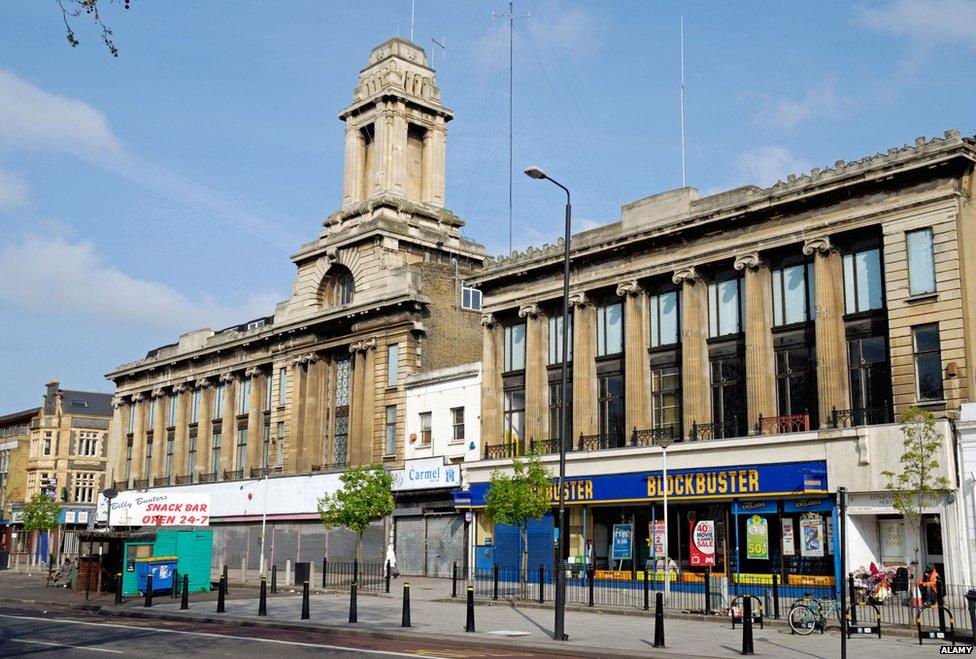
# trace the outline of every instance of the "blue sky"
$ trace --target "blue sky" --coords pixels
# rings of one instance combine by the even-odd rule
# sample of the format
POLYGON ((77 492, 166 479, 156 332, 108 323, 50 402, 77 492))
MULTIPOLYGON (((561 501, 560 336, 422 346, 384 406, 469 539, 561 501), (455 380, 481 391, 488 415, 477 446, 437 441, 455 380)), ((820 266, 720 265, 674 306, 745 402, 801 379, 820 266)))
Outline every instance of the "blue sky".
MULTIPOLYGON (((77 48, 68 47, 56 0, 7 0, 0 5, 0 332, 0 414, 39 403, 44 381, 56 377, 68 388, 112 389, 102 374, 198 326, 222 327, 270 312, 290 291, 294 270, 288 258, 301 243, 316 238, 324 218, 341 202, 342 125, 335 116, 347 103, 371 48, 392 35, 410 36, 410 0, 363 0, 356 2, 133 2, 128 12, 117 2, 103 10, 121 53, 115 60, 106 52, 93 25, 76 20, 77 48)), ((770 184, 787 175, 885 150, 951 128, 976 133, 976 0, 882 0, 860 3, 660 2, 519 0, 516 30, 516 169, 536 163, 573 188, 578 229, 616 220, 620 205, 680 185, 678 20, 685 21, 688 183, 706 194, 745 183, 770 184)), ((416 0, 415 40, 430 51, 431 37, 447 39, 447 52, 433 55, 445 104, 457 113, 448 136, 448 206, 468 222, 464 232, 496 253, 507 251, 507 24, 490 16, 508 9, 504 0, 416 0)), ((559 192, 518 175, 515 190, 515 246, 551 242, 562 232, 559 192)))

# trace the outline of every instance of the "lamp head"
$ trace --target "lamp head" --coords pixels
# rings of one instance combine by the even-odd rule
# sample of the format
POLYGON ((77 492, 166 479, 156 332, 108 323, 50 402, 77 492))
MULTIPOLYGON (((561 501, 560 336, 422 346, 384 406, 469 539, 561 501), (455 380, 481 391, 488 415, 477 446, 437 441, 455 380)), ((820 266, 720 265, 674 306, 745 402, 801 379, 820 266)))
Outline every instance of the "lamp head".
POLYGON ((530 166, 523 171, 529 177, 535 179, 543 179, 548 178, 544 171, 539 168, 535 166, 530 166))

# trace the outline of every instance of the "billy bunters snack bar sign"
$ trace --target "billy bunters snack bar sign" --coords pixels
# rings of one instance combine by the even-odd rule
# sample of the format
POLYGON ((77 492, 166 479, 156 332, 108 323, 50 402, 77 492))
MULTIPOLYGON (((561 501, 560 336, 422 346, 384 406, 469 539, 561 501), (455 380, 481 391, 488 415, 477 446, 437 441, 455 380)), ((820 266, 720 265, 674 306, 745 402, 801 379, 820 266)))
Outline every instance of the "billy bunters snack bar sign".
POLYGON ((118 497, 111 501, 111 526, 208 526, 210 515, 210 498, 208 494, 196 493, 173 493, 121 492, 118 497))

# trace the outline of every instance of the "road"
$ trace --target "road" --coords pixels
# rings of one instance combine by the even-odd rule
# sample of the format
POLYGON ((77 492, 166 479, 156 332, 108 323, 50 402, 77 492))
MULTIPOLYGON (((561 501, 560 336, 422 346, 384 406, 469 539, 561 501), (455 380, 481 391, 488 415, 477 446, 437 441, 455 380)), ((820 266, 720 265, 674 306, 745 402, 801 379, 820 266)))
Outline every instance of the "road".
POLYGON ((427 657, 463 659, 485 657, 560 657, 554 654, 513 652, 434 642, 374 639, 310 631, 276 630, 191 622, 113 618, 108 619, 95 613, 23 607, 0 606, 0 657, 58 657, 62 659, 79 657, 153 657, 206 655, 210 657, 241 657, 272 653, 286 657, 320 657, 324 654, 334 657, 427 657))

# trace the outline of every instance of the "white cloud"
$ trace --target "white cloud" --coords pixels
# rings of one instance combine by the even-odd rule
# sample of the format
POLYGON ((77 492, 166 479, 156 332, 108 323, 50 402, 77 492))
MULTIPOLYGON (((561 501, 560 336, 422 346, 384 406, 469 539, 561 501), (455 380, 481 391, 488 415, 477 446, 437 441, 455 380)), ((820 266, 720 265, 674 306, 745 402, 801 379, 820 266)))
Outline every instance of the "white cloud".
POLYGON ((788 174, 794 173, 798 174, 807 172, 812 168, 809 163, 793 155, 787 147, 773 145, 750 150, 741 154, 736 161, 737 178, 743 184, 752 184, 767 187, 773 184, 778 180, 785 180, 788 174))
POLYGON ((927 49, 934 45, 950 42, 960 42, 976 50, 976 3, 971 0, 892 0, 881 7, 859 7, 857 11, 858 22, 864 26, 898 36, 907 38, 923 49, 927 49))
POLYGON ((47 223, 47 227, 54 235, 27 234, 18 241, 0 247, 0 301, 41 313, 78 315, 107 324, 144 327, 180 333, 194 327, 222 327, 272 313, 279 296, 268 292, 248 295, 237 304, 230 304, 202 295, 192 299, 167 284, 131 277, 105 261, 90 241, 73 242, 60 233, 58 223, 47 223))
POLYGON ((765 125, 788 129, 813 119, 834 118, 846 115, 855 105, 854 99, 837 94, 835 81, 827 80, 826 82, 811 88, 800 99, 780 99, 760 112, 760 121, 765 125))
POLYGON ((24 206, 30 204, 29 189, 28 184, 21 178, 10 172, 0 169, 0 209, 24 206))
POLYGON ((567 56, 576 62, 589 56, 600 48, 599 30, 592 16, 582 8, 567 9, 551 1, 540 5, 529 20, 527 28, 536 43, 557 51, 559 55, 567 56))

